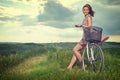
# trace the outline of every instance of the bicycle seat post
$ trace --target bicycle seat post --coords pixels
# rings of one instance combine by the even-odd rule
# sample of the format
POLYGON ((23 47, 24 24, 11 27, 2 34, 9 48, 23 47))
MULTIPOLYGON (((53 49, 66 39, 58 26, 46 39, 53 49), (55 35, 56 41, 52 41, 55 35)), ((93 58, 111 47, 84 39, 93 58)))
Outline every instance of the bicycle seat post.
POLYGON ((89 53, 89 43, 88 41, 86 46, 87 50, 87 54, 88 60, 90 60, 89 53))
POLYGON ((94 53, 93 46, 91 46, 90 50, 91 54, 91 57, 92 61, 96 60, 94 58, 94 53))

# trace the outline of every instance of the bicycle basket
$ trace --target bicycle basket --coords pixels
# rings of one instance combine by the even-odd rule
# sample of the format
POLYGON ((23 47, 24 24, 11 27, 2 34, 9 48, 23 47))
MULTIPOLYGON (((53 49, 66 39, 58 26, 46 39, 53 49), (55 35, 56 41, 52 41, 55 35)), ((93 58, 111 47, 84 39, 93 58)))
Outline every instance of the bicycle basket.
POLYGON ((88 29, 86 28, 84 29, 85 37, 86 41, 91 42, 100 42, 101 40, 102 32, 102 28, 93 26, 92 29, 88 29))

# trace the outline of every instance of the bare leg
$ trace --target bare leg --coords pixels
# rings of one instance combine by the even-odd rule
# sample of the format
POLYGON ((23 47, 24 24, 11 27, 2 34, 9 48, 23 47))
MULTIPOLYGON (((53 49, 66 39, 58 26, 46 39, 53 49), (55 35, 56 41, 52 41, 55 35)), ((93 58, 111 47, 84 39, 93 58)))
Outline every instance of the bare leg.
POLYGON ((97 43, 100 45, 104 42, 109 39, 109 36, 108 36, 104 34, 102 34, 101 42, 97 43))
POLYGON ((81 54, 80 55, 79 51, 84 48, 85 45, 81 46, 83 45, 77 44, 73 49, 73 56, 69 65, 67 68, 70 69, 72 69, 73 66, 77 59, 78 59, 81 64, 82 59, 81 54))
POLYGON ((73 52, 74 54, 80 63, 81 63, 82 59, 82 55, 81 57, 80 50, 85 46, 83 46, 79 44, 78 44, 74 47, 73 52))
POLYGON ((66 68, 71 69, 72 69, 73 66, 77 59, 75 55, 73 54, 71 61, 68 67, 66 68))

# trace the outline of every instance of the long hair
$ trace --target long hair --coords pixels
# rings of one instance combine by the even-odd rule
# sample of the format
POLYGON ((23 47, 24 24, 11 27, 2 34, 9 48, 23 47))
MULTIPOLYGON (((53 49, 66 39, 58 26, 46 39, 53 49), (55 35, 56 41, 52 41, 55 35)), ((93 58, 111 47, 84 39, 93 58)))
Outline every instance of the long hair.
POLYGON ((90 11, 89 14, 94 17, 94 13, 95 13, 92 9, 92 7, 88 4, 86 4, 82 7, 85 8, 83 7, 88 7, 89 11, 90 11))

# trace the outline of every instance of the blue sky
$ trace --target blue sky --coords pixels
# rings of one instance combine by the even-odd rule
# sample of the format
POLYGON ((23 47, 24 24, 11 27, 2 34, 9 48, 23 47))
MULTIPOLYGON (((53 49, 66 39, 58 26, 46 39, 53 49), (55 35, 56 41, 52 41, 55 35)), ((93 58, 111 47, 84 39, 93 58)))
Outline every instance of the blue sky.
POLYGON ((95 12, 95 16, 93 18, 93 25, 101 27, 104 29, 103 32, 111 37, 110 38, 108 41, 111 41, 120 42, 120 26, 119 28, 120 22, 120 15, 119 17, 120 11, 120 0, 0 0, 0 42, 34 42, 38 43, 55 42, 78 42, 82 37, 83 32, 81 28, 75 28, 74 25, 78 23, 81 23, 84 17, 83 13, 82 12, 82 6, 87 3, 89 3, 92 7, 95 12))

